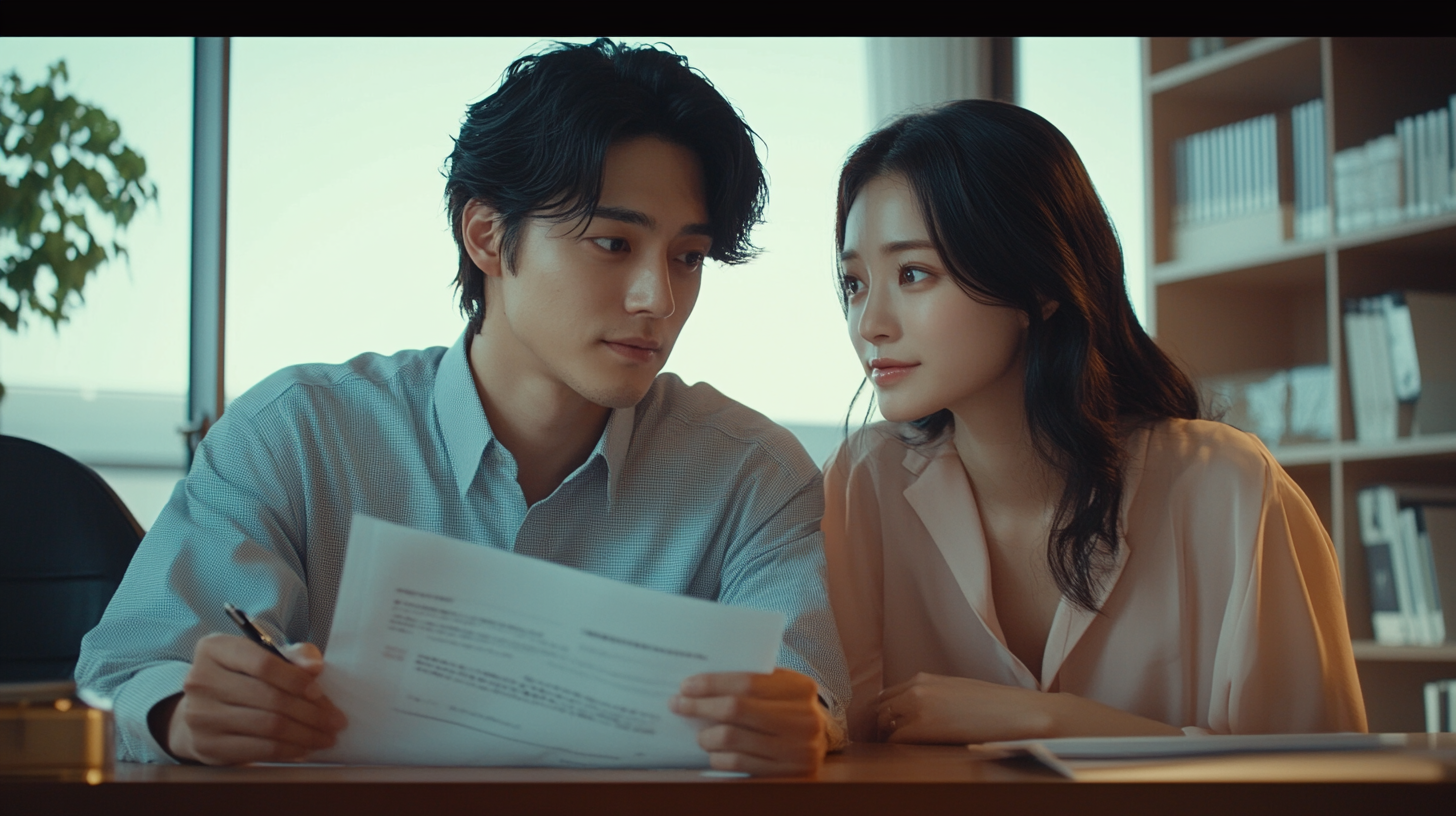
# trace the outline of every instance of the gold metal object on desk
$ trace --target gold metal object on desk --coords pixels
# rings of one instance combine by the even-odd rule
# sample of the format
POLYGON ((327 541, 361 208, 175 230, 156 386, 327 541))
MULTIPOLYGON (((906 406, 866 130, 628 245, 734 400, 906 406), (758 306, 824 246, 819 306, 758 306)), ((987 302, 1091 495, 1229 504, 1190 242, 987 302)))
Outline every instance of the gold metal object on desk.
POLYGON ((111 774, 114 761, 114 730, 111 712, 88 706, 76 699, 74 683, 52 683, 0 684, 0 777, 22 776, 83 781, 97 785, 111 774))

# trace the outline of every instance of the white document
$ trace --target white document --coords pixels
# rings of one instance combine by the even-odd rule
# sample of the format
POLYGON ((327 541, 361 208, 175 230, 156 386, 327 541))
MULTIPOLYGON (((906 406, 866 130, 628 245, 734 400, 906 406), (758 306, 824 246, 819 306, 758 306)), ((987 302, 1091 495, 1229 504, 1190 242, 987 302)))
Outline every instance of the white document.
POLYGON ((786 622, 782 613, 734 607, 649 590, 535 559, 354 515, 321 685, 350 720, 334 748, 312 754, 311 761, 387 764, 599 767, 707 767, 707 755, 695 742, 703 723, 672 714, 667 703, 686 677, 707 671, 772 672, 786 622))
POLYGON ((1079 771, 1099 767, 1106 763, 1143 763, 1219 755, 1367 751, 1402 748, 1407 743, 1403 734, 1336 733, 1310 734, 1150 736, 1140 737, 1083 737, 995 742, 967 745, 968 749, 978 758, 995 760, 1029 756, 1067 778, 1081 778, 1079 771))

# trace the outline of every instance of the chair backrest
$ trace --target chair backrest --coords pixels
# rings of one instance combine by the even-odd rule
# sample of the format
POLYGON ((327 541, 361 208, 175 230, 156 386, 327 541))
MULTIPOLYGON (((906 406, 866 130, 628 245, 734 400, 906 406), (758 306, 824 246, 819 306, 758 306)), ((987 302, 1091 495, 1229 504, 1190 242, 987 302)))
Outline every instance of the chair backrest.
POLYGON ((71 679, 83 636, 97 624, 139 544, 143 531, 118 497, 96 472, 62 453, 28 440, 0 435, 0 683, 71 679))

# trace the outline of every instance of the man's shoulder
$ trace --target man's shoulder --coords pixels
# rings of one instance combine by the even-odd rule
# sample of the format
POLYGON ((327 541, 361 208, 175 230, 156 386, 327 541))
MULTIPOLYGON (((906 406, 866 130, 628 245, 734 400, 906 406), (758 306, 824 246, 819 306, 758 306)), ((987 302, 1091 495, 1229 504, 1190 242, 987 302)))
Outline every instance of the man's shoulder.
POLYGON ((241 418, 254 418, 263 413, 283 407, 290 411, 327 408, 342 405, 367 407, 371 395, 388 402, 416 400, 428 402, 440 360, 446 351, 443 346, 416 350, 403 350, 389 355, 367 352, 337 364, 311 363, 288 366, 268 376, 229 405, 228 411, 241 418))
POLYGON ((759 412, 728 397, 707 383, 686 384, 675 374, 667 373, 658 376, 645 398, 637 406, 633 440, 650 444, 655 454, 669 448, 677 455, 694 457, 700 461, 746 461, 752 459, 764 459, 807 479, 819 471, 799 441, 790 431, 759 412))

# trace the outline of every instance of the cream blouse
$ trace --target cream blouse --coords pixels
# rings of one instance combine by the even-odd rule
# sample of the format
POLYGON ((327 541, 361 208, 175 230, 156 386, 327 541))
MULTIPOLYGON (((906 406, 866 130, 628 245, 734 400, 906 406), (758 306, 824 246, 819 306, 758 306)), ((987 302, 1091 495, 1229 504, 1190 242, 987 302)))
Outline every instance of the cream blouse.
POLYGON ((1061 600, 1052 623, 1038 679, 1006 646, 992 594, 984 532, 967 475, 949 440, 917 448, 899 441, 894 425, 882 423, 860 430, 826 464, 824 529, 830 595, 851 677, 850 737, 861 741, 876 739, 876 693, 924 672, 1078 695, 1196 733, 1268 733, 1366 730, 1366 719, 1342 601, 1337 561, 1332 543, 1308 499, 1256 438, 1221 423, 1170 419, 1130 435, 1122 514, 1125 536, 1104 586, 1098 615, 1061 600))

